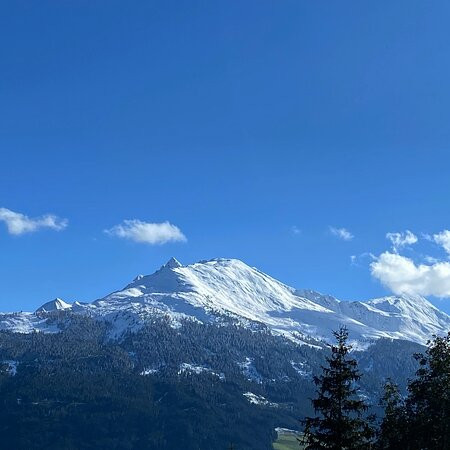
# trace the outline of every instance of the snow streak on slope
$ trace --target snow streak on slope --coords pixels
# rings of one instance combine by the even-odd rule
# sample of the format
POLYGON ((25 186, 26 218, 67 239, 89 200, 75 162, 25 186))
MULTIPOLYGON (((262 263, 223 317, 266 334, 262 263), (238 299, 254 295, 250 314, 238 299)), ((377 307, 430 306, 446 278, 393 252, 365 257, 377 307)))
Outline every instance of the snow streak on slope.
MULTIPOLYGON (((387 297, 366 302, 342 302, 330 296, 325 296, 313 291, 296 290, 249 266, 238 260, 230 259, 216 259, 183 266, 173 258, 152 275, 138 277, 122 290, 113 293, 90 304, 68 304, 59 299, 42 306, 37 312, 69 309, 77 313, 85 313, 112 322, 115 326, 115 337, 131 328, 136 330, 155 315, 170 317, 174 326, 178 326, 182 317, 203 322, 212 321, 224 315, 239 319, 244 327, 251 321, 264 323, 274 332, 295 340, 302 336, 330 340, 332 331, 344 324, 348 327, 351 337, 361 345, 369 340, 381 337, 401 338, 423 343, 434 334, 441 334, 450 329, 450 317, 437 309, 424 298, 411 296, 387 297)), ((0 315, 0 328, 28 332, 23 324, 17 328, 11 321, 10 315, 0 315)), ((36 313, 21 317, 22 322, 29 322, 28 330, 35 328, 36 313)))

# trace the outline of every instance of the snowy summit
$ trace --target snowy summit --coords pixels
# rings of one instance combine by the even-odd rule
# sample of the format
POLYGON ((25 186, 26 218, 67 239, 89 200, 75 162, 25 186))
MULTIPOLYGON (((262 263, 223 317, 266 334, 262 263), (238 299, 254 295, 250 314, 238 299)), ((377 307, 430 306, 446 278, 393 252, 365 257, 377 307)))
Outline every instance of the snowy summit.
MULTIPOLYGON (((88 304, 75 303, 69 304, 60 299, 56 299, 41 306, 36 312, 41 314, 23 313, 17 331, 46 330, 42 322, 42 314, 62 310, 80 314, 87 313, 102 320, 113 322, 117 335, 130 328, 136 328, 154 315, 170 317, 174 324, 185 318, 205 322, 213 321, 225 317, 230 317, 245 326, 254 322, 265 324, 274 333, 283 335, 294 340, 309 338, 329 341, 332 331, 345 324, 355 341, 364 342, 383 337, 424 343, 434 334, 442 334, 450 328, 450 317, 436 308, 424 298, 419 296, 392 296, 366 301, 340 301, 329 295, 323 295, 313 291, 295 289, 236 259, 214 259, 183 266, 176 258, 172 258, 152 275, 139 276, 123 289, 88 304)), ((1 314, 0 319, 0 329, 16 330, 10 314, 1 314)))

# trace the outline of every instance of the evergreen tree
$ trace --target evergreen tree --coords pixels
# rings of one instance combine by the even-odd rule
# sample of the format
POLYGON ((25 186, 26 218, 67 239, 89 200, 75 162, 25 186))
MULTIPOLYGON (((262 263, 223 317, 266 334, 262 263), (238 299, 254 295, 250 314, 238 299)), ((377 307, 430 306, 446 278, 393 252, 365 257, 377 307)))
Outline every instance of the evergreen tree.
POLYGON ((402 448, 406 450, 410 449, 407 430, 408 426, 404 400, 400 393, 397 385, 388 379, 384 386, 384 394, 380 402, 384 409, 385 413, 378 434, 378 438, 376 448, 382 450, 398 449, 402 448))
POLYGON ((416 448, 431 450, 450 449, 450 333, 444 337, 436 337, 429 344, 425 355, 421 354, 415 355, 420 365, 415 378, 408 386, 409 394, 406 402, 409 419, 411 425, 409 431, 416 448))
POLYGON ((428 343, 428 348, 425 354, 415 354, 419 364, 415 379, 409 382, 407 399, 403 400, 394 385, 390 384, 386 386, 383 402, 385 407, 385 416, 381 424, 378 441, 377 448, 385 450, 396 450, 400 448, 407 450, 450 450, 450 333, 445 337, 435 337, 433 341, 428 343))
POLYGON ((360 380, 361 376, 357 369, 357 361, 349 356, 351 346, 347 344, 348 332, 345 327, 341 327, 339 331, 334 333, 336 344, 331 346, 331 356, 327 359, 328 367, 322 367, 323 372, 320 377, 315 377, 314 381, 317 387, 317 398, 311 401, 317 416, 306 418, 303 442, 306 446, 306 450, 320 450, 324 449, 337 450, 357 450, 369 448, 373 432, 367 420, 362 417, 367 408, 365 403, 358 395, 358 390, 355 385, 360 380))

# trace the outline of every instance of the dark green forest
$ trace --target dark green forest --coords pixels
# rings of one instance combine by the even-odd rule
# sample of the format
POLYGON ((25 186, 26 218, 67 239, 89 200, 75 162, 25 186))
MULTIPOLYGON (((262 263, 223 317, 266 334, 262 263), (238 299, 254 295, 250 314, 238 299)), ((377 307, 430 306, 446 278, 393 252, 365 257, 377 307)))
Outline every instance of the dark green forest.
MULTIPOLYGON (((165 319, 155 319, 136 332, 124 335, 120 340, 112 339, 109 324, 78 315, 52 317, 63 329, 60 333, 48 334, 38 333, 24 334, 0 332, 0 407, 1 448, 16 449, 227 449, 232 442, 235 449, 271 449, 276 427, 299 429, 301 419, 312 412, 310 400, 314 393, 313 377, 319 373, 328 353, 326 346, 297 345, 283 338, 274 336, 263 326, 256 325, 251 329, 238 326, 231 321, 216 326, 187 321, 178 329, 165 319), (253 405, 244 394, 249 392, 268 400, 253 405), (182 363, 203 367, 204 371, 179 370, 182 363)), ((394 380, 405 390, 407 378, 417 369, 417 363, 411 355, 422 347, 407 342, 380 340, 363 352, 355 352, 364 374, 361 380, 360 389, 376 411, 385 376, 394 380)))

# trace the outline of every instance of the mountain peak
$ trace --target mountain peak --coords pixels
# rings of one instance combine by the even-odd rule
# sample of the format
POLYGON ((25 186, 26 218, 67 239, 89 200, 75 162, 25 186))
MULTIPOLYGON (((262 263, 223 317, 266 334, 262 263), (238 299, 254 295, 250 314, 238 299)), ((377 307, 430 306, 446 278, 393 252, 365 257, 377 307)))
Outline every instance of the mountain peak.
POLYGON ((36 312, 49 312, 53 311, 60 310, 70 309, 72 305, 59 298, 55 298, 55 299, 48 302, 47 302, 37 309, 36 312))
MULTIPOLYGON (((340 301, 334 297, 309 290, 298 290, 283 283, 237 259, 219 258, 198 262, 184 266, 173 257, 152 275, 140 276, 122 290, 116 291, 90 304, 67 303, 60 299, 55 299, 41 306, 36 312, 45 312, 65 310, 81 313, 85 312, 95 317, 111 317, 112 313, 137 314, 136 323, 142 323, 154 314, 170 317, 175 321, 189 317, 202 322, 214 321, 219 317, 232 317, 245 325, 248 321, 263 323, 274 332, 296 340, 299 334, 325 340, 330 339, 332 330, 338 329, 339 325, 346 325, 353 339, 363 341, 384 337, 404 339, 422 343, 435 334, 441 334, 450 328, 450 317, 433 306, 423 297, 406 295, 385 297, 361 302, 340 301)), ((9 317, 0 315, 0 330, 16 327, 9 317)), ((28 329, 35 327, 33 320, 40 321, 40 316, 25 315, 23 320, 29 324, 28 329)), ((117 318, 120 328, 126 326, 117 318)))
POLYGON ((182 267, 182 265, 175 257, 171 257, 169 260, 163 267, 167 268, 171 268, 171 269, 175 268, 182 267))

